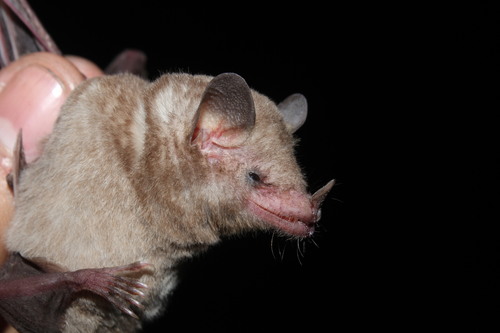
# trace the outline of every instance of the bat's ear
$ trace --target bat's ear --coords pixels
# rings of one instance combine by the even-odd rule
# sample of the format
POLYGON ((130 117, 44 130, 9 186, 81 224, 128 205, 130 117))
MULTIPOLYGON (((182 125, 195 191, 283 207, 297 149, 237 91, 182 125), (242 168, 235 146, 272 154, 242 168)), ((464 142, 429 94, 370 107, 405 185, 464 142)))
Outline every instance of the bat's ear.
POLYGON ((293 94, 288 97, 280 103, 278 104, 278 108, 283 115, 284 120, 287 128, 289 132, 293 133, 301 127, 305 121, 307 116, 307 101, 305 97, 301 94, 293 94))
POLYGON ((230 147, 236 147, 242 144, 250 135, 255 124, 255 109, 251 91, 245 80, 237 74, 231 73, 225 73, 214 77, 205 90, 193 121, 193 125, 190 138, 192 142, 198 144, 202 147, 206 147, 212 144, 225 148, 230 147))

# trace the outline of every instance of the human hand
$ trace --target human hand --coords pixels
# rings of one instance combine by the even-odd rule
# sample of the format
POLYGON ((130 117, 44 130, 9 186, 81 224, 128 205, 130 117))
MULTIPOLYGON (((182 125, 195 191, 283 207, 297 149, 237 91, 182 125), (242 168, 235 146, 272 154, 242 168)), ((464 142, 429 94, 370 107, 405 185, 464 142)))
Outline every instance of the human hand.
POLYGON ((12 154, 18 132, 22 128, 25 154, 28 163, 33 161, 40 155, 42 147, 40 145, 41 140, 50 133, 60 108, 72 90, 81 82, 87 78, 104 74, 95 64, 83 58, 72 56, 64 57, 49 53, 35 53, 23 57, 4 68, 0 72, 0 264, 5 260, 6 252, 2 239, 7 226, 12 217, 14 204, 12 194, 6 182, 6 176, 12 168, 12 154))

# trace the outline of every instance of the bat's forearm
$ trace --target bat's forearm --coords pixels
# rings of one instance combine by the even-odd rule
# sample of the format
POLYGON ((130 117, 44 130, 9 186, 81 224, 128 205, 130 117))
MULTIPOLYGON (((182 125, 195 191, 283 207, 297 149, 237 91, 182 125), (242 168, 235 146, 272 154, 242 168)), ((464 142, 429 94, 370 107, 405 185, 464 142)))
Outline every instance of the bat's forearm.
MULTIPOLYGON (((123 312, 135 318, 139 318, 130 308, 131 305, 137 308, 142 308, 141 303, 133 297, 136 296, 143 297, 145 292, 141 291, 148 287, 136 279, 123 276, 132 273, 144 273, 153 267, 145 262, 137 262, 127 265, 114 267, 96 268, 67 272, 46 272, 28 276, 16 278, 8 278, 0 281, 0 309, 4 300, 8 305, 9 301, 18 302, 23 302, 27 303, 32 302, 38 306, 40 302, 43 304, 49 304, 50 300, 48 301, 44 298, 43 293, 55 292, 58 295, 66 299, 79 291, 86 290, 102 297, 109 302, 113 304, 123 312), (20 299, 22 297, 30 297, 27 301, 20 299)), ((18 266, 17 271, 21 271, 18 266)))
POLYGON ((30 296, 59 289, 76 290, 77 284, 72 280, 74 280, 69 273, 47 273, 40 275, 14 279, 5 280, 0 282, 0 300, 8 298, 13 298, 17 297, 30 296))

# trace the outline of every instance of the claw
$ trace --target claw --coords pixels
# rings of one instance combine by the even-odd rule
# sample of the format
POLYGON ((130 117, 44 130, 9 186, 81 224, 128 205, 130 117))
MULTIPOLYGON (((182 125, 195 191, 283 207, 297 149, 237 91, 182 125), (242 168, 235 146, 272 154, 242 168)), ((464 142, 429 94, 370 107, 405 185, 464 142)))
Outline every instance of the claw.
POLYGON ((131 264, 109 268, 110 272, 115 272, 118 274, 127 274, 140 271, 149 270, 147 271, 152 271, 154 270, 154 266, 146 262, 142 261, 138 261, 131 264))
POLYGON ((127 301, 130 303, 135 306, 139 308, 144 309, 144 305, 135 299, 130 297, 129 298, 128 296, 127 301))
POLYGON ((120 276, 122 275, 149 270, 153 268, 151 264, 144 262, 136 262, 129 265, 96 269, 86 269, 74 272, 77 285, 80 290, 85 289, 99 295, 114 305, 124 313, 138 319, 138 316, 125 304, 129 304, 143 310, 144 306, 132 296, 144 297, 145 293, 141 289, 148 289, 147 285, 132 278, 120 276))
POLYGON ((133 311, 126 307, 120 306, 117 305, 117 306, 121 311, 130 316, 138 320, 139 320, 139 318, 133 311))

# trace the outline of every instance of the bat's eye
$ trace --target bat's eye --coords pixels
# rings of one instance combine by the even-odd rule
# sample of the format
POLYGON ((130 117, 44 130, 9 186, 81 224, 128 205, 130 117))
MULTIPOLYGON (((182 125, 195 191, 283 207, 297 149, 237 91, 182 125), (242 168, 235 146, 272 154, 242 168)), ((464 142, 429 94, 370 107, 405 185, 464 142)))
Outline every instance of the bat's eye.
POLYGON ((252 183, 256 184, 261 183, 261 177, 256 173, 251 171, 251 172, 248 173, 248 177, 252 183))

